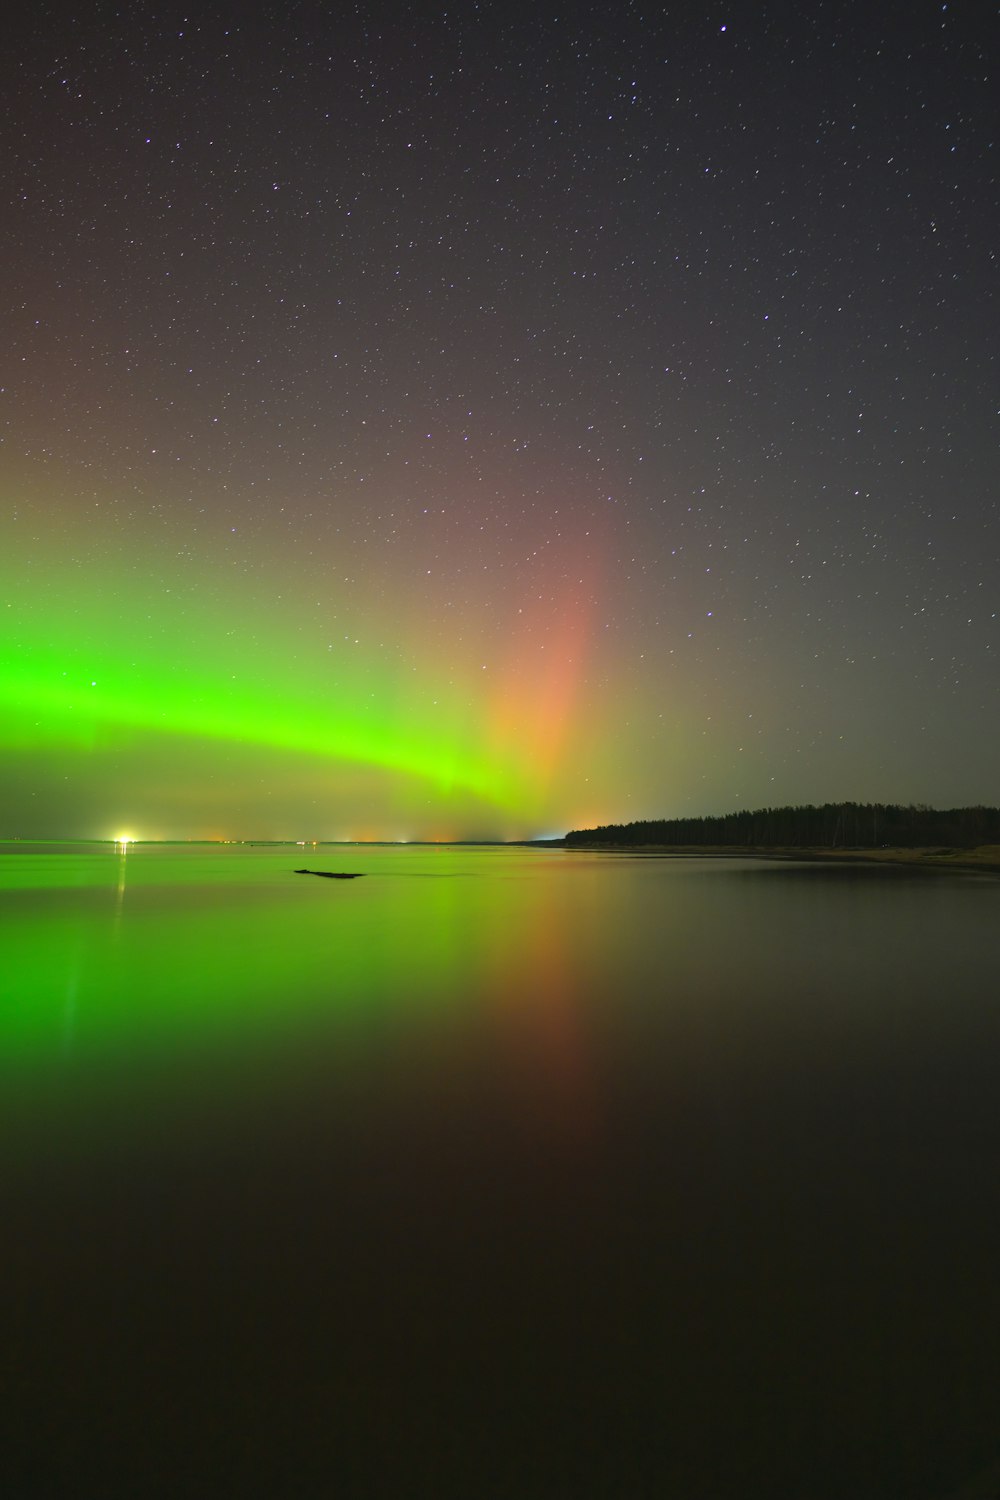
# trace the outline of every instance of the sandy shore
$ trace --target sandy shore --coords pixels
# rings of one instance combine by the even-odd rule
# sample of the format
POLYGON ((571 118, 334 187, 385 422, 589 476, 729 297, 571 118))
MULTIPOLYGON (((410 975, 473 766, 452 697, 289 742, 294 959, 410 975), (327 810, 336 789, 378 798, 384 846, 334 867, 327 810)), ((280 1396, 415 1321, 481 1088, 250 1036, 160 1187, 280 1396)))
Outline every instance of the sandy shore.
POLYGON ((773 848, 725 846, 613 845, 611 844, 572 844, 571 849, 643 856, 664 856, 678 858, 748 858, 813 862, 856 863, 860 862, 941 870, 945 869, 1000 873, 1000 845, 989 845, 966 849, 937 847, 919 848, 880 847, 876 848, 773 848))

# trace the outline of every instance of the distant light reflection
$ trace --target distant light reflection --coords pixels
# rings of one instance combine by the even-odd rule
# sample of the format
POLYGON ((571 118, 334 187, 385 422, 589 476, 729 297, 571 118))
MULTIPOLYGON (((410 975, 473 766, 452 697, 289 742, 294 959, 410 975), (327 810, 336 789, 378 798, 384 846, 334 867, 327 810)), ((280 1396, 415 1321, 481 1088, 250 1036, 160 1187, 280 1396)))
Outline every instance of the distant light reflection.
POLYGON ((126 880, 126 870, 129 845, 134 841, 130 835, 123 835, 116 838, 115 844, 119 852, 119 859, 115 915, 116 929, 122 914, 126 880))

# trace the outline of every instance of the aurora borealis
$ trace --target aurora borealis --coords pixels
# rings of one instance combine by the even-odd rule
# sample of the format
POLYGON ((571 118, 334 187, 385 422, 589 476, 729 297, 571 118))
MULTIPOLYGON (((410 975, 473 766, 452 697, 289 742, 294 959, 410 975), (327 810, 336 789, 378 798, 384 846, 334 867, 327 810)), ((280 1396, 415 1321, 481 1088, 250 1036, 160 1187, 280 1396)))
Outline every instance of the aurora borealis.
POLYGON ((0 489, 0 837, 518 838, 594 824, 798 801, 996 802, 997 683, 996 27, 971 6, 718 8, 389 6, 35 8, 6 47, 0 489))

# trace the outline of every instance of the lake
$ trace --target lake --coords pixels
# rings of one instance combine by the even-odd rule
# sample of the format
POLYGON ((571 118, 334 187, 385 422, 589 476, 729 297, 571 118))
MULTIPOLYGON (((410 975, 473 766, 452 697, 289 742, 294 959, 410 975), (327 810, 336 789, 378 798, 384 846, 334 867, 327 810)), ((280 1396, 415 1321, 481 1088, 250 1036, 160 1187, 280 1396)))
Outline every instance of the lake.
POLYGON ((192 1495, 554 1497, 853 1500, 952 1496, 1000 1458, 1000 1066, 1000 879, 986 875, 504 848, 19 845, 0 845, 0 1137, 6 1494, 19 1497, 192 1495), (362 873, 354 882, 294 875, 301 866, 362 873))

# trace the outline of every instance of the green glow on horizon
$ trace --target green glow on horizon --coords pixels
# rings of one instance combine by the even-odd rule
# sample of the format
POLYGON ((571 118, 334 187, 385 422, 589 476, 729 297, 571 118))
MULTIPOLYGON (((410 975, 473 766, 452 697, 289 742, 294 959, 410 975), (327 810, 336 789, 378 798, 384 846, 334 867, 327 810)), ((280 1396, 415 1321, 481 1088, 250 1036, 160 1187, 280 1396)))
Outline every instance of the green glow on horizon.
POLYGON ((26 751, 49 747, 79 755, 153 734, 261 747, 375 768, 420 779, 439 800, 466 793, 507 814, 533 815, 541 806, 551 757, 540 753, 539 735, 550 733, 551 700, 518 713, 519 683, 495 686, 477 663, 484 650, 479 640, 427 647, 427 618, 392 619, 369 603, 341 613, 311 585, 293 592, 287 583, 214 577, 206 566, 188 573, 184 589, 163 581, 174 576, 161 560, 132 547, 134 563, 117 578, 97 582, 88 570, 87 547, 78 538, 73 557, 55 555, 43 584, 12 556, 0 584, 16 630, 7 636, 0 663, 0 707, 4 749, 26 751), (514 706, 513 716, 501 702, 504 685, 514 706))
POLYGON ((114 652, 82 654, 68 644, 62 649, 32 651, 27 659, 6 659, 2 664, 3 685, 0 694, 6 720, 4 736, 7 745, 51 744, 83 752, 123 730, 149 730, 206 739, 229 740, 357 762, 420 776, 442 793, 460 786, 499 806, 512 809, 529 801, 527 778, 520 769, 491 763, 485 754, 462 750, 462 712, 454 705, 442 730, 430 716, 411 708, 394 724, 371 690, 355 682, 339 702, 336 683, 320 694, 314 684, 296 690, 272 678, 266 687, 188 666, 181 672, 173 663, 124 661, 114 652))
POLYGON ((622 817, 622 791, 645 773, 637 744, 656 747, 658 783, 699 754, 687 714, 644 689, 634 669, 617 669, 602 597, 602 533, 563 553, 557 575, 543 549, 508 572, 501 564, 468 581, 424 567, 436 554, 375 553, 355 534, 304 550, 263 528, 244 536, 207 508, 196 526, 171 495, 153 507, 103 494, 85 500, 70 487, 41 492, 35 480, 19 488, 0 561, 0 758, 11 793, 1 835, 23 837, 314 837, 341 839, 516 839, 622 817))

